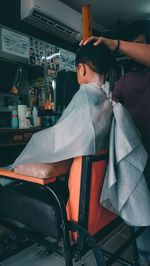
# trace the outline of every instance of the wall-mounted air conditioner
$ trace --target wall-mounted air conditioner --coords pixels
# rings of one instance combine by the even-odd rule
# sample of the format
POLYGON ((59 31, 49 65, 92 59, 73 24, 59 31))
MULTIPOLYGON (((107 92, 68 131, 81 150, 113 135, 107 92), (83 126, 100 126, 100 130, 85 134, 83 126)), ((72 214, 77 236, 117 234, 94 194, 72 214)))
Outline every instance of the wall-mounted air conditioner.
MULTIPOLYGON (((76 42, 80 40, 82 28, 82 18, 80 13, 79 13, 62 2, 58 0, 21 0, 21 20, 26 21, 26 22, 35 26, 54 35, 66 40, 70 42, 76 42)), ((99 30, 103 30, 104 28, 99 26, 99 30)), ((96 25, 94 22, 94 26, 96 29, 96 25)))
POLYGON ((81 14, 77 12, 71 8, 60 1, 58 0, 21 0, 21 19, 32 25, 55 35, 68 41, 74 42, 79 40, 82 27, 81 22, 81 14))

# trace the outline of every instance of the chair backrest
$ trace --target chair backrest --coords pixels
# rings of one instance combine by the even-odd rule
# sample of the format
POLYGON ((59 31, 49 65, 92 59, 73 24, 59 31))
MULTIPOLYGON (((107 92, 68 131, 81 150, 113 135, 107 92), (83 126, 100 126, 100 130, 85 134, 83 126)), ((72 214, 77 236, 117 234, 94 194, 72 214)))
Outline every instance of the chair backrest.
MULTIPOLYGON (((114 219, 117 218, 115 214, 109 211, 100 205, 100 197, 103 183, 108 161, 108 156, 107 152, 102 152, 97 155, 93 156, 78 157, 74 159, 70 172, 69 181, 69 198, 67 204, 67 215, 68 219, 78 223, 88 229, 89 232, 93 235, 100 231, 104 227, 114 219)), ((76 238, 74 233, 73 238, 76 238)))

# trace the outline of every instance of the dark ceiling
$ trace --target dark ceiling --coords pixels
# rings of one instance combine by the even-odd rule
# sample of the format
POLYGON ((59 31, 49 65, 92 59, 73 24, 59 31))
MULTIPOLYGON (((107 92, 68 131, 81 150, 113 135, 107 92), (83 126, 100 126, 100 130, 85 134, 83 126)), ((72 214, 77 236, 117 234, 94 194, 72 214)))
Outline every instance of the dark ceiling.
POLYGON ((60 0, 65 3, 74 9, 79 12, 81 12, 81 7, 86 4, 90 4, 92 9, 92 16, 96 23, 105 27, 108 29, 118 29, 118 27, 128 24, 137 20, 143 20, 150 19, 150 0, 60 0))

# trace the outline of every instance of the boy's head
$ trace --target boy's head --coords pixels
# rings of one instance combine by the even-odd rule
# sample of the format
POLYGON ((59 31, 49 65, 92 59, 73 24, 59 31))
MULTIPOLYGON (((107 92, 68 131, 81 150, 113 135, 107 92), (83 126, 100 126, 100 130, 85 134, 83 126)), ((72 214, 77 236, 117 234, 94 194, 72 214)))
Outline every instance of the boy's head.
POLYGON ((102 45, 96 46, 93 45, 93 41, 92 41, 85 45, 80 47, 77 52, 76 59, 77 75, 79 84, 86 83, 104 82, 103 81, 106 75, 109 71, 111 69, 113 60, 112 59, 111 53, 108 48, 102 45))

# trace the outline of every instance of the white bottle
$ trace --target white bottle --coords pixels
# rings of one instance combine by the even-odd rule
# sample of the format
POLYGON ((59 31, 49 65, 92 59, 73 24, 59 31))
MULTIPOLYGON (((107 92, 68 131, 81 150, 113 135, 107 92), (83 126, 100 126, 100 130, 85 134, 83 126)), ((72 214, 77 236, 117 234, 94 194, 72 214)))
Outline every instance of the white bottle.
POLYGON ((36 105, 35 107, 34 105, 32 115, 33 122, 33 126, 37 126, 37 122, 38 112, 36 105))

